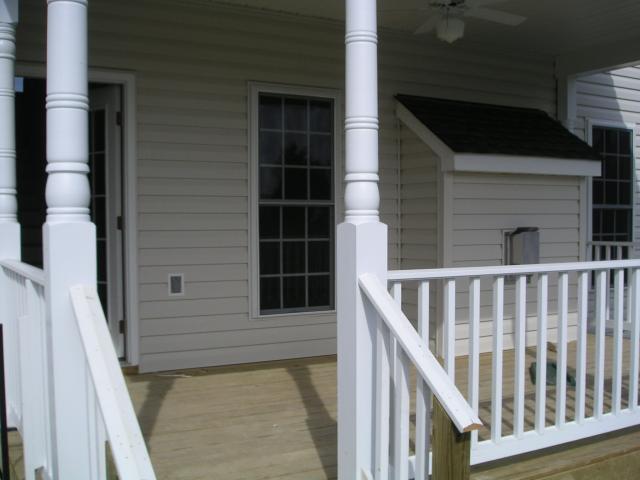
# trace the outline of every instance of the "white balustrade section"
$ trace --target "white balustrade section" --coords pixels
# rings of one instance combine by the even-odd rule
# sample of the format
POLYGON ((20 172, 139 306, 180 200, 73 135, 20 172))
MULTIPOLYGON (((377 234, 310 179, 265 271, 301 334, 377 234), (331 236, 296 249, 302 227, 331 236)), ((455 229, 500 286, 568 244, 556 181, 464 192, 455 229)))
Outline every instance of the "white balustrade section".
POLYGON ((448 374, 429 349, 429 285, 425 281, 418 290, 421 321, 417 331, 401 310, 399 291, 397 287, 393 298, 375 274, 362 274, 359 279, 360 288, 381 319, 377 326, 376 372, 375 445, 376 463, 374 478, 378 480, 424 478, 431 470, 429 439, 430 435, 431 394, 435 395, 453 423, 460 432, 474 431, 480 427, 481 423, 473 408, 469 405, 448 374), (411 368, 415 368, 417 375, 416 408, 416 456, 409 458, 410 431, 410 391, 409 376, 411 368), (391 371, 389 358, 391 353, 391 340, 395 340, 396 344, 394 364, 395 372, 391 371), (394 399, 390 408, 390 398, 394 399))
MULTIPOLYGON (((640 260, 609 260, 596 262, 392 271, 388 272, 389 289, 400 299, 404 284, 418 285, 417 333, 396 302, 385 298, 382 289, 374 286, 374 277, 361 276, 360 284, 384 320, 378 328, 387 327, 418 370, 418 393, 416 405, 416 457, 408 462, 417 478, 423 478, 430 469, 428 440, 429 419, 428 388, 435 389, 426 372, 419 371, 424 360, 416 360, 402 342, 407 340, 424 356, 429 344, 429 288, 437 287, 443 299, 437 330, 443 332, 440 354, 444 356, 444 371, 428 352, 431 368, 448 375, 447 390, 454 388, 456 333, 468 324, 468 384, 466 401, 458 397, 448 400, 471 409, 468 415, 478 415, 480 402, 484 404, 489 431, 472 434, 471 464, 476 464, 508 457, 640 424, 639 387, 640 363, 640 260), (491 349, 491 379, 490 398, 480 398, 481 378, 489 374, 480 370, 481 321, 492 326, 482 330, 491 349), (529 367, 534 360, 536 380, 533 387, 529 380, 529 367), (505 358, 512 358, 514 371, 505 371, 505 358), (555 340, 555 355, 548 350, 548 340, 555 340), (557 370, 554 375, 547 367, 553 359, 557 370), (569 382, 569 374, 575 375, 575 389, 569 382), (612 328, 607 328, 608 315, 612 321, 612 328), (513 337, 513 345, 504 342, 513 337), (512 333, 505 329, 512 324, 512 333)), ((405 454, 404 444, 394 437, 391 451, 405 454)), ((403 402, 406 388, 403 383, 390 388, 401 388, 403 402)), ((406 364, 407 360, 399 355, 397 361, 406 364)), ((409 478, 402 469, 402 476, 393 478, 409 478)), ((445 381, 438 376, 438 385, 445 381)))
POLYGON ((109 442, 119 478, 123 480, 153 480, 155 476, 141 431, 133 408, 101 305, 95 288, 84 286, 71 287, 71 297, 77 325, 91 378, 92 399, 96 407, 96 419, 102 420, 97 430, 99 436, 104 428, 109 442))
POLYGON ((12 305, 3 304, 3 320, 8 416, 22 437, 25 476, 26 480, 56 478, 57 455, 61 452, 52 426, 64 422, 77 422, 88 426, 92 448, 90 458, 91 474, 86 480, 105 480, 107 476, 105 455, 108 439, 119 478, 123 480, 155 480, 146 447, 126 387, 119 363, 95 289, 75 286, 71 291, 75 331, 83 348, 84 355, 76 358, 76 362, 86 364, 89 375, 85 382, 66 392, 67 397, 72 398, 80 393, 77 389, 87 389, 86 395, 89 400, 88 418, 80 418, 81 412, 71 418, 55 418, 55 411, 52 407, 53 398, 51 329, 46 306, 48 291, 43 270, 15 260, 1 260, 0 265, 0 289, 12 305))
POLYGON ((592 241, 587 243, 587 260, 592 261, 624 260, 633 258, 633 242, 598 241, 592 241))

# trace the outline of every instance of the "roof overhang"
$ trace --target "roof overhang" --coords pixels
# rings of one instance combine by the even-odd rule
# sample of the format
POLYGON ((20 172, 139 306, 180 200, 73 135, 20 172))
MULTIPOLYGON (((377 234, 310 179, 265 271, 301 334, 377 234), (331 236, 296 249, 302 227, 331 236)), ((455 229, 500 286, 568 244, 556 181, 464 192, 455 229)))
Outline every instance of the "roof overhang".
POLYGON ((399 120, 426 144, 441 160, 442 171, 514 174, 554 175, 573 176, 601 176, 601 162, 593 159, 573 159, 545 157, 520 156, 497 154, 486 154, 464 153, 455 152, 439 138, 407 108, 396 100, 396 114, 399 120))

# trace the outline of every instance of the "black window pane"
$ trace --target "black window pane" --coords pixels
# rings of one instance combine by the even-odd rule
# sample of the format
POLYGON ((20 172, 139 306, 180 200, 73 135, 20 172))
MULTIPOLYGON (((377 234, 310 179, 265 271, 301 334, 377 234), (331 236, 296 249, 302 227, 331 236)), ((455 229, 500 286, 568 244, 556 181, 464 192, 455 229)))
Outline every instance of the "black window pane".
POLYGON ((259 141, 259 160, 260 164, 267 164, 278 165, 282 164, 282 136, 281 132, 277 132, 261 131, 259 141))
POLYGON ((262 311, 266 310, 279 309, 281 308, 280 299, 280 285, 281 279, 278 277, 274 278, 260 278, 260 308, 262 311))
POLYGON ((280 274, 280 242, 260 242, 260 274, 265 275, 280 274))
POLYGON ((331 307, 331 296, 330 292, 331 284, 330 276, 312 276, 308 278, 309 288, 309 307, 318 307, 322 306, 331 307))
POLYGON ((620 156, 618 164, 618 178, 625 180, 631 180, 632 177, 631 172, 631 166, 632 162, 630 157, 620 156))
POLYGON ((280 97, 263 96, 260 96, 260 115, 259 113, 260 128, 277 129, 282 129, 282 101, 280 97))
POLYGON ((307 135, 298 133, 287 133, 285 136, 285 163, 289 165, 307 165, 307 135))
POLYGON ((619 201, 620 205, 631 205, 631 184, 626 182, 621 182, 619 185, 619 201))
POLYGON ((97 292, 99 296, 105 315, 106 316, 108 315, 108 311, 107 284, 105 283, 98 283, 97 288, 97 292))
POLYGON ((316 166, 330 166, 332 163, 332 137, 328 135, 316 135, 312 134, 310 137, 310 164, 316 166))
POLYGON ((306 269, 305 262, 305 241, 300 242, 283 242, 283 273, 288 274, 305 273, 306 269))
POLYGON ((283 207, 283 238, 294 238, 303 239, 305 236, 305 207, 283 207))
POLYGON ((613 205, 617 204, 618 200, 617 195, 617 182, 613 181, 605 181, 605 192, 604 203, 607 204, 613 205))
POLYGON ((604 155, 604 176, 608 179, 618 179, 618 159, 616 155, 604 155))
POLYGON ((632 143, 631 138, 631 132, 628 130, 624 130, 619 132, 619 153, 625 155, 631 154, 631 147, 632 143))
POLYGON ((280 238, 280 207, 266 206, 260 206, 259 211, 259 235, 260 239, 275 239, 280 238))
POLYGON ((91 166, 92 186, 92 194, 97 195, 102 195, 106 193, 105 159, 105 153, 97 153, 92 155, 93 161, 91 166))
POLYGON ((331 132, 332 128, 332 103, 329 101, 314 101, 316 100, 310 102, 310 130, 317 132, 331 132))
POLYGON ((614 233, 615 217, 615 210, 602 210, 602 232, 605 234, 610 234, 614 233))
POLYGON ((330 272, 330 241, 313 241, 308 243, 308 257, 309 273, 317 273, 330 272))
POLYGON ((260 198, 265 199, 282 199, 282 169, 278 167, 261 167, 260 168, 259 188, 260 194, 260 198))
POLYGON ((617 153, 618 149, 618 131, 615 129, 606 129, 605 134, 605 144, 604 153, 617 153))
POLYGON ((303 168, 285 168, 285 199, 300 199, 307 200, 307 169, 303 168))
POLYGON ((285 99, 285 130, 292 130, 303 131, 307 130, 307 101, 303 99, 285 99))
POLYGON ((592 213, 592 218, 593 226, 592 224, 593 236, 594 240, 598 241, 600 240, 600 236, 602 232, 602 225, 601 221, 602 215, 602 210, 598 209, 594 209, 592 213))
POLYGON ((615 225, 615 231, 617 235, 617 240, 623 241, 630 237, 630 210, 616 210, 615 225))
POLYGON ((604 147, 604 133, 603 129, 597 127, 593 129, 592 138, 592 144, 594 148, 597 152, 602 152, 604 147))
POLYGON ((593 203, 596 204, 604 204, 603 180, 599 179, 594 179, 593 184, 593 203))
POLYGON ((304 276, 298 276, 294 277, 287 277, 283 278, 283 308, 302 308, 306 306, 306 282, 304 276))
POLYGON ((331 171, 327 169, 312 169, 310 172, 310 198, 313 200, 330 200, 332 196, 331 171))
POLYGON ((331 207, 309 207, 308 212, 308 234, 310 238, 329 238, 330 234, 331 214, 331 207))

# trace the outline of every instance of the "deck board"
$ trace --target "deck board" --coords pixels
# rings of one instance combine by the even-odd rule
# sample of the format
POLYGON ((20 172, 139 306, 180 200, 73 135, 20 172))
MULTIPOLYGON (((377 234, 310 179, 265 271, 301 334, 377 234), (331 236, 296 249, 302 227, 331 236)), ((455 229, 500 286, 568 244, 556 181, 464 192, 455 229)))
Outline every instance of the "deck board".
MULTIPOLYGON (((144 433, 158 478, 165 480, 223 479, 227 480, 266 479, 308 480, 336 478, 336 365, 335 356, 265 363, 127 376, 130 393, 144 433)), ((612 436, 605 447, 593 443, 565 448, 541 462, 538 458, 473 469, 476 480, 516 478, 528 479, 584 465, 596 458, 640 452, 640 429, 612 436)), ((503 433, 508 434, 512 428, 513 388, 513 351, 504 351, 503 433)), ((491 354, 482 354, 481 362, 480 416, 487 422, 490 418, 491 354)), ((527 372, 525 429, 533 428, 535 390, 527 372)), ((456 363, 456 378, 461 391, 466 395, 467 359, 461 356, 456 363)), ((547 424, 552 424, 555 414, 555 387, 547 387, 547 424)), ((568 388, 567 417, 572 420, 574 389, 568 388)), ((575 369, 575 345, 569 344, 568 366, 575 369)), ((13 460, 19 469, 19 446, 14 437, 12 446, 13 460)), ((610 380, 606 383, 605 411, 610 410, 610 380)), ((611 377, 611 349, 607 348, 606 372, 611 377)), ((535 349, 527 349, 526 366, 535 359, 535 349)), ((480 440, 488 437, 490 431, 485 428, 480 432, 480 440)), ((588 398, 592 397, 593 381, 589 380, 588 398)), ((629 348, 626 344, 624 362, 628 365, 629 348)), ((592 358, 593 339, 591 338, 588 358, 592 358)), ((625 399, 628 381, 624 380, 623 395, 625 399)), ((593 367, 590 363, 587 374, 592 375, 593 367)), ((555 356, 550 350, 549 359, 555 356)))

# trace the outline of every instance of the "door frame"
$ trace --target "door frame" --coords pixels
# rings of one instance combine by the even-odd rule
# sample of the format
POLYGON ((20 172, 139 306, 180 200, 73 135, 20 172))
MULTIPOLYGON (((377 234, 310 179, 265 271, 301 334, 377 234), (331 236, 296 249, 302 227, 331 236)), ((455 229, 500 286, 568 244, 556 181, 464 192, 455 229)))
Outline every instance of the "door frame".
MULTIPOLYGON (((124 218, 123 245, 124 266, 123 271, 124 281, 125 341, 126 363, 133 365, 138 365, 140 356, 140 330, 138 308, 138 269, 137 246, 137 132, 136 109, 136 74, 130 71, 90 68, 88 75, 89 82, 103 83, 121 86, 122 91, 123 117, 122 136, 123 214, 124 218)), ((46 65, 41 63, 34 63, 16 62, 15 75, 36 78, 46 78, 46 65)))

